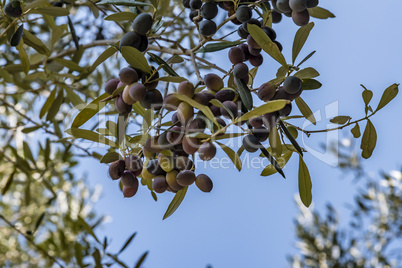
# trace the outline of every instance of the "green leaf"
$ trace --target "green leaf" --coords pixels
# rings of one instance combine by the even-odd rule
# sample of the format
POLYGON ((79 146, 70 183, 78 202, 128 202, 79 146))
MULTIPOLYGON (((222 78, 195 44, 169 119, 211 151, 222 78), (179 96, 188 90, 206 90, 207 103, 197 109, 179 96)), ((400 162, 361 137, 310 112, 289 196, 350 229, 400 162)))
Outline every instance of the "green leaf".
POLYGON ((303 80, 304 79, 309 79, 314 78, 320 75, 314 68, 310 67, 303 69, 293 75, 303 80))
POLYGON ((82 72, 84 69, 77 64, 77 63, 70 60, 68 60, 61 58, 54 58, 53 60, 68 68, 73 71, 82 72))
POLYGON ((34 162, 35 164, 35 160, 30 149, 29 145, 24 141, 23 142, 23 149, 25 158, 31 160, 33 164, 34 162))
POLYGON ((184 81, 187 81, 187 79, 183 77, 175 76, 166 76, 164 77, 160 77, 156 79, 152 80, 153 81, 161 81, 175 83, 180 83, 184 81))
POLYGON ((84 219, 80 216, 78 216, 78 222, 96 241, 100 244, 101 244, 101 243, 95 234, 93 230, 84 219))
POLYGON ((131 6, 152 6, 152 4, 148 3, 141 2, 137 1, 129 0, 103 0, 95 4, 98 5, 109 5, 107 4, 116 5, 121 5, 130 7, 131 6))
POLYGON ((263 50, 267 53, 274 59, 282 65, 287 66, 286 60, 285 59, 283 55, 280 51, 277 45, 273 42, 271 40, 268 36, 261 28, 256 25, 251 24, 247 24, 247 28, 250 34, 253 38, 263 50))
POLYGON ((203 53, 214 52, 222 50, 228 48, 244 43, 244 41, 234 41, 232 42, 228 41, 224 41, 222 42, 210 43, 208 44, 196 51, 196 53, 203 53))
POLYGON ((95 250, 92 254, 92 258, 93 257, 95 261, 95 266, 93 267, 97 268, 101 268, 103 267, 101 261, 101 256, 99 251, 96 247, 95 250))
POLYGON ((351 129, 351 133, 353 134, 354 138, 359 138, 361 135, 360 128, 358 123, 356 123, 354 127, 351 129))
POLYGON ((384 91, 378 106, 375 111, 377 111, 379 110, 388 104, 391 100, 395 98, 398 93, 399 90, 398 89, 399 84, 394 84, 390 86, 384 91))
POLYGON ((167 72, 165 73, 167 73, 172 76, 179 76, 165 61, 158 56, 152 53, 148 52, 148 54, 151 58, 153 60, 161 67, 167 72))
POLYGON ((32 127, 27 127, 22 130, 22 132, 26 134, 34 131, 41 128, 41 126, 36 126, 32 127))
POLYGON ((308 9, 310 16, 315 18, 322 19, 335 18, 335 15, 326 9, 319 7, 313 7, 315 8, 310 8, 308 9))
POLYGON ((370 158, 374 149, 375 149, 376 144, 377 140, 377 134, 375 128, 370 120, 367 120, 367 124, 364 132, 363 135, 360 148, 362 149, 362 157, 366 159, 370 158))
POLYGON ((39 217, 35 224, 35 226, 33 232, 35 233, 39 227, 43 220, 45 216, 45 212, 43 212, 39 217))
POLYGON ((333 118, 329 121, 332 123, 336 124, 340 124, 342 125, 348 122, 351 118, 350 116, 337 116, 333 118))
POLYGON ((23 31, 24 27, 23 29, 23 24, 21 24, 15 32, 12 37, 10 41, 10 45, 13 46, 18 46, 18 45, 20 42, 22 37, 23 31))
POLYGON ((54 101, 57 89, 55 88, 50 94, 49 96, 42 107, 40 111, 40 118, 42 118, 46 113, 47 112, 54 101))
POLYGON ((137 14, 130 12, 119 12, 112 14, 105 17, 104 20, 113 21, 125 21, 134 20, 136 18, 137 14))
POLYGON ((9 189, 11 185, 14 178, 14 177, 16 170, 14 169, 15 170, 11 173, 7 179, 7 180, 1 192, 2 195, 4 196, 9 189))
POLYGON ((0 79, 3 78, 5 82, 10 83, 14 82, 13 81, 13 78, 7 71, 0 68, 0 79))
POLYGON ((314 116, 314 115, 309 107, 304 101, 301 97, 299 97, 295 99, 295 101, 299 109, 303 116, 313 124, 315 125, 316 124, 316 120, 314 116))
POLYGON ((263 154, 270 162, 278 173, 279 173, 286 179, 285 175, 281 167, 277 162, 271 155, 264 147, 261 147, 260 149, 263 154))
POLYGON ((58 7, 51 6, 47 7, 39 7, 35 9, 33 13, 39 12, 38 13, 52 16, 56 17, 61 16, 68 16, 69 14, 69 10, 64 8, 58 7))
POLYGON ((83 101, 74 91, 71 87, 67 86, 64 87, 64 88, 67 94, 67 96, 69 100, 72 104, 73 106, 77 106, 83 103, 83 101))
POLYGON ((320 88, 323 85, 320 82, 314 79, 303 79, 302 84, 302 89, 305 90, 312 90, 320 88))
POLYGON ((194 100, 184 95, 183 95, 176 93, 172 93, 180 100, 186 102, 191 106, 199 110, 210 120, 217 126, 220 127, 220 126, 217 122, 212 112, 208 106, 205 106, 200 104, 194 100))
POLYGON ((30 62, 27 54, 23 47, 24 41, 20 42, 19 43, 16 47, 19 53, 20 58, 24 73, 27 74, 28 74, 30 67, 30 62))
POLYGON ((307 167, 303 160, 303 159, 300 155, 299 160, 299 172, 298 177, 299 193, 302 203, 307 207, 309 207, 312 201, 312 192, 311 194, 312 185, 310 175, 307 167))
POLYGON ((100 161, 100 163, 110 163, 120 159, 121 157, 119 153, 115 152, 109 152, 105 154, 100 161))
POLYGON ((314 22, 310 22, 310 23, 302 27, 300 27, 296 33, 293 44, 292 51, 292 61, 294 65, 296 59, 304 45, 311 31, 314 26, 314 22))
MULTIPOLYGON (((287 163, 291 157, 293 153, 292 151, 289 151, 282 156, 278 158, 278 163, 281 168, 283 168, 287 163)), ((273 165, 271 164, 264 168, 260 175, 263 176, 269 176, 274 174, 278 172, 277 171, 273 165)))
POLYGON ((132 241, 135 236, 136 236, 137 232, 134 232, 126 241, 122 247, 117 254, 119 254, 123 252, 132 241))
MULTIPOLYGON (((280 125, 286 136, 289 139, 293 146, 294 146, 301 156, 303 156, 303 153, 301 148, 293 136, 290 132, 289 130, 285 125, 281 119, 277 120, 279 121, 280 125)), ((296 133, 297 135, 297 131, 296 129, 296 133)))
POLYGON ((163 217, 163 221, 164 220, 173 214, 177 209, 179 207, 185 196, 188 188, 188 186, 185 187, 177 192, 168 207, 163 217))
POLYGON ((361 84, 361 85, 364 89, 364 92, 363 90, 362 95, 365 105, 368 106, 368 105, 371 100, 373 96, 373 92, 372 91, 367 89, 364 85, 361 84))
POLYGON ((145 260, 149 252, 147 250, 139 259, 136 264, 135 267, 136 268, 140 268, 142 264, 145 260))
POLYGON ((121 52, 123 56, 127 62, 128 63, 135 68, 139 69, 145 72, 146 73, 150 74, 152 70, 143 54, 140 51, 133 47, 129 46, 124 46, 121 48, 121 52))
POLYGON ((281 156, 282 152, 282 146, 281 141, 278 130, 276 126, 274 126, 271 130, 270 128, 269 137, 269 143, 271 147, 272 152, 275 157, 277 157, 281 156))
POLYGON ((91 102, 83 109, 79 112, 79 113, 75 118, 72 124, 72 128, 77 128, 81 126, 98 113, 108 102, 108 101, 103 102, 99 102, 109 96, 109 94, 105 93, 95 99, 91 102))
POLYGON ((282 109, 287 103, 291 103, 287 100, 274 100, 266 103, 258 107, 257 107, 250 111, 246 113, 235 121, 234 123, 239 123, 237 122, 245 121, 254 117, 257 117, 267 113, 270 113, 282 109))
POLYGON ((237 169, 238 169, 240 172, 242 168, 242 164, 238 154, 232 150, 232 149, 225 145, 219 142, 215 142, 218 143, 223 150, 232 161, 237 169))
POLYGON ((244 82, 243 80, 236 78, 235 78, 239 93, 239 96, 242 102, 247 109, 250 110, 253 108, 253 101, 250 89, 248 87, 244 82))
POLYGON ((90 69, 90 72, 94 71, 96 68, 98 66, 113 55, 115 53, 118 51, 115 46, 112 46, 108 48, 103 52, 101 54, 92 65, 90 69))
POLYGON ((54 44, 59 41, 63 36, 65 31, 67 31, 67 25, 63 24, 63 25, 56 26, 52 29, 51 40, 52 49, 54 45, 54 44))
POLYGON ((232 111, 226 107, 223 103, 216 99, 213 99, 209 102, 213 105, 217 107, 225 109, 228 113, 229 115, 232 119, 233 120, 236 116, 237 118, 237 115, 233 115, 232 111))
POLYGON ((31 47, 37 51, 39 53, 48 56, 50 56, 50 52, 49 50, 40 39, 32 34, 28 31, 24 29, 23 32, 23 39, 25 44, 31 47))
POLYGON ((106 138, 102 135, 101 134, 88 130, 75 128, 73 127, 68 130, 74 138, 80 138, 92 141, 99 143, 102 143, 111 146, 115 148, 119 148, 119 145, 112 141, 106 138))
POLYGON ((58 112, 59 111, 64 99, 64 94, 62 89, 61 88, 57 96, 54 101, 51 105, 48 112, 46 117, 46 121, 50 121, 54 119, 58 112))
POLYGON ((305 62, 317 52, 315 51, 313 51, 310 53, 302 60, 300 62, 297 66, 298 68, 300 66, 305 62))

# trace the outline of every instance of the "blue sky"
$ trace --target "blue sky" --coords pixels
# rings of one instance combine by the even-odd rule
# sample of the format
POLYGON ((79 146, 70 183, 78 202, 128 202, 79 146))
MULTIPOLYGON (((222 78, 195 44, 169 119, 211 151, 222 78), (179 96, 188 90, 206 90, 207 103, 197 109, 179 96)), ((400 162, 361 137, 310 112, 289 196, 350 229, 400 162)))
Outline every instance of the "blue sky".
MULTIPOLYGON (((213 179, 214 189, 210 194, 203 193, 194 186, 190 187, 182 204, 173 216, 162 222, 162 217, 174 194, 166 193, 158 196, 158 202, 154 202, 146 187, 141 187, 134 198, 124 200, 116 182, 111 181, 107 175, 107 166, 94 160, 84 160, 76 173, 87 172, 89 188, 101 183, 103 187, 102 199, 94 206, 99 212, 111 216, 112 220, 99 229, 97 233, 101 238, 105 235, 112 239, 112 247, 117 252, 128 236, 135 231, 139 232, 131 245, 122 255, 131 266, 145 250, 151 251, 143 267, 205 267, 208 263, 215 267, 289 267, 285 255, 296 252, 293 220, 298 212, 293 196, 298 192, 297 179, 298 161, 294 154, 285 170, 286 180, 277 175, 269 177, 260 177, 261 170, 245 169, 240 172, 234 169, 209 169, 197 168, 198 173, 206 173, 213 179)), ((388 0, 380 1, 341 1, 320 1, 321 6, 332 11, 338 17, 328 20, 312 19, 316 24, 299 58, 314 50, 318 52, 303 66, 316 68, 322 74, 318 79, 323 85, 322 89, 303 93, 302 97, 314 111, 324 111, 325 106, 338 101, 340 115, 349 115, 356 119, 364 116, 361 83, 374 92, 372 104, 376 106, 384 89, 393 83, 401 83, 402 36, 398 31, 401 19, 402 2, 388 0)), ((375 176, 377 171, 399 169, 402 163, 400 156, 402 145, 400 138, 401 128, 399 117, 402 113, 401 99, 399 95, 395 100, 373 117, 372 121, 377 130, 378 140, 372 158, 363 161, 365 168, 375 176)), ((345 203, 351 201, 356 188, 350 177, 346 177, 337 169, 306 153, 305 160, 309 168, 313 184, 313 206, 317 209, 323 209, 326 202, 330 202, 341 211, 340 219, 347 218, 345 203)), ((293 38, 297 28, 288 17, 279 24, 274 25, 279 41, 283 44, 285 57, 290 61, 293 38)), ((263 84, 266 72, 272 79, 279 65, 265 55, 265 61, 259 72, 256 83, 263 84)), ((316 134, 304 140, 309 147, 318 149, 320 143, 327 141, 325 134, 316 134)), ((230 64, 225 52, 215 60, 222 66, 230 64)), ((349 136, 350 128, 338 133, 340 138, 349 136)), ((320 129, 326 126, 327 120, 315 127, 320 129)), ((217 157, 225 156, 220 150, 217 157)), ((298 114, 295 108, 292 114, 298 114)))

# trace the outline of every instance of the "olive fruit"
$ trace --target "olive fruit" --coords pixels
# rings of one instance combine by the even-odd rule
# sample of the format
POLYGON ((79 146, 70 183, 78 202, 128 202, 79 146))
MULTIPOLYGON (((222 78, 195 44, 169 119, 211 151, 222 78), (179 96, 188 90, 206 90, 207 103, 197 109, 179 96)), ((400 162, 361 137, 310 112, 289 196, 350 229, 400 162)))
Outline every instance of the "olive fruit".
POLYGON ((287 116, 291 113, 292 107, 291 103, 289 103, 285 105, 285 107, 278 111, 279 116, 287 116))
POLYGON ((129 188, 131 188, 135 186, 137 184, 138 187, 138 181, 137 179, 131 171, 127 170, 125 171, 124 171, 121 177, 121 181, 123 185, 129 188))
POLYGON ((248 135, 243 138, 243 146, 246 151, 251 153, 256 152, 260 147, 261 149, 261 145, 258 139, 253 135, 248 135))
POLYGON ((125 46, 130 46, 135 48, 138 49, 140 45, 141 41, 141 36, 135 32, 133 31, 131 31, 124 34, 119 43, 120 49, 125 46))
POLYGON ((241 23, 246 22, 250 20, 252 16, 252 12, 251 8, 246 5, 241 5, 243 6, 239 6, 236 11, 236 17, 241 23))
POLYGON ((115 78, 116 79, 112 79, 108 81, 105 85, 105 92, 109 94, 110 95, 112 95, 115 90, 116 90, 118 85, 120 81, 119 79, 115 78))
POLYGON ((138 179, 136 179, 137 182, 136 186, 131 187, 127 187, 123 185, 123 190, 122 188, 123 196, 127 198, 133 197, 137 192, 138 190, 138 179))
POLYGON ((166 173, 162 168, 159 163, 158 159, 152 159, 148 161, 146 168, 147 170, 150 174, 155 176, 162 175, 166 174, 166 173))
POLYGON ((274 96, 276 91, 276 86, 273 84, 269 82, 262 84, 259 88, 257 94, 260 99, 266 102, 267 101, 271 100, 274 96))
POLYGON ((144 149, 148 150, 151 153, 157 153, 161 151, 162 151, 158 143, 158 137, 151 137, 147 139, 144 144, 144 149))
POLYGON ((199 16, 199 10, 192 10, 189 15, 190 20, 194 22, 200 22, 204 19, 203 18, 202 16, 199 16))
POLYGON ((122 115, 129 114, 132 109, 132 105, 125 103, 122 97, 123 96, 118 96, 115 100, 115 106, 118 113, 122 115))
POLYGON ((134 83, 129 86, 128 91, 129 96, 135 101, 141 101, 145 99, 147 94, 147 93, 146 89, 144 85, 140 83, 134 83))
POLYGON ((189 4, 191 9, 200 9, 202 5, 202 1, 200 0, 190 0, 190 3, 189 4))
POLYGON ((253 38, 251 35, 248 35, 247 40, 248 46, 255 49, 260 49, 261 47, 253 38))
POLYGON ((198 150, 199 155, 202 160, 207 161, 208 161, 214 158, 216 154, 217 150, 214 144, 210 142, 206 142, 202 144, 201 144, 198 150))
POLYGON ((262 116, 264 126, 269 130, 274 128, 276 124, 277 118, 276 114, 274 113, 266 113, 268 114, 264 114, 263 117, 262 116))
POLYGON ((270 41, 275 41, 276 37, 277 36, 275 31, 270 27, 266 26, 264 26, 260 28, 267 34, 267 36, 272 40, 270 41))
POLYGON ((126 157, 125 161, 125 165, 126 169, 127 169, 134 172, 140 170, 142 170, 143 166, 143 163, 141 159, 138 155, 130 155, 126 157))
POLYGON ((188 123, 186 127, 186 131, 190 133, 203 132, 204 132, 206 127, 206 123, 204 119, 200 117, 196 117, 188 123))
POLYGON ((238 28, 237 32, 239 36, 243 39, 246 39, 247 38, 249 34, 247 30, 244 29, 242 25, 241 24, 238 28))
POLYGON ((289 0, 277 0, 276 5, 277 8, 284 13, 289 12, 293 11, 292 10, 289 5, 289 0))
POLYGON ((319 2, 319 0, 306 0, 306 4, 307 8, 313 8, 317 6, 318 6, 319 2))
POLYGON ((182 3, 185 8, 190 8, 190 0, 182 0, 182 3))
POLYGON ((221 102, 230 101, 234 101, 236 98, 236 94, 234 90, 228 89, 218 91, 215 95, 215 98, 221 102))
POLYGON ((122 98, 124 102, 130 105, 134 104, 136 101, 134 99, 133 100, 129 94, 129 86, 126 86, 123 91, 122 94, 122 98))
POLYGON ((128 67, 124 67, 126 68, 122 68, 119 73, 119 77, 121 82, 127 85, 129 85, 133 83, 138 81, 139 79, 138 73, 132 68, 128 67))
POLYGON ((262 127, 263 123, 262 117, 256 117, 249 119, 248 122, 252 127, 257 128, 262 127))
POLYGON ((300 12, 304 11, 307 7, 307 1, 305 0, 289 0, 289 5, 291 9, 295 12, 300 12))
POLYGON ((258 127, 260 128, 255 128, 252 130, 252 134, 257 138, 259 142, 262 142, 268 139, 269 134, 269 130, 267 128, 263 127, 258 127))
POLYGON ((207 106, 209 105, 209 99, 206 94, 202 93, 195 93, 193 97, 193 99, 197 102, 202 105, 207 106))
POLYGON ((22 14, 22 10, 20 1, 15 0, 6 4, 4 8, 4 12, 7 16, 16 18, 21 16, 22 14))
POLYGON ((166 137, 168 141, 171 145, 176 145, 182 142, 183 137, 184 135, 184 131, 183 133, 182 127, 176 126, 175 126, 170 129, 171 130, 167 133, 166 137))
POLYGON ((194 90, 195 90, 194 86, 191 82, 185 81, 184 81, 180 83, 177 88, 177 93, 184 95, 190 98, 193 98, 194 94, 194 90))
POLYGON ((176 156, 175 163, 176 169, 181 170, 191 170, 193 166, 193 162, 188 157, 184 156, 178 156, 177 158, 176 156))
POLYGON ((273 41, 277 46, 280 52, 282 52, 283 48, 283 47, 280 42, 279 43, 276 39, 275 41, 273 41))
POLYGON ((182 186, 188 186, 195 182, 196 178, 196 177, 193 171, 189 170, 184 170, 179 172, 176 179, 177 179, 177 183, 182 186))
POLYGON ((169 94, 164 98, 163 103, 163 107, 167 110, 172 111, 176 111, 178 107, 181 102, 174 94, 169 94))
POLYGON ((193 117, 194 115, 194 111, 193 107, 186 102, 181 102, 178 107, 177 111, 177 115, 180 122, 184 124, 185 124, 190 121, 193 117))
POLYGON ((254 67, 258 67, 262 65, 263 61, 263 56, 260 54, 256 55, 251 55, 249 59, 250 64, 254 66, 254 67))
POLYGON ((299 78, 295 76, 288 76, 284 81, 283 85, 283 89, 286 93, 291 94, 295 94, 301 90, 301 86, 302 84, 300 78, 299 78))
POLYGON ((235 65, 233 69, 233 74, 235 78, 242 79, 246 79, 248 76, 249 69, 247 65, 243 63, 239 63, 235 65))
POLYGON ((279 23, 282 19, 282 14, 276 11, 277 10, 272 10, 271 14, 272 18, 272 23, 279 23))
POLYGON ((227 108, 225 109, 224 107, 220 107, 220 111, 223 116, 229 119, 234 118, 237 114, 238 108, 236 104, 232 101, 226 101, 222 104, 227 108), (230 114, 229 112, 230 110, 230 114))
POLYGON ((207 175, 203 174, 199 174, 196 178, 195 183, 196 185, 201 191, 206 192, 211 192, 211 191, 213 188, 213 183, 211 179, 207 175))
POLYGON ((117 160, 113 162, 112 162, 109 167, 109 176, 114 180, 115 180, 119 179, 122 175, 125 169, 125 161, 123 160, 117 160))
POLYGON ((243 43, 239 45, 239 47, 243 52, 244 56, 244 60, 247 61, 250 57, 251 53, 250 55, 249 49, 247 44, 243 43))
POLYGON ((174 170, 171 170, 173 171, 167 173, 165 179, 166 177, 166 181, 169 187, 174 190, 177 191, 181 190, 184 187, 177 183, 177 179, 178 171, 174 170))
POLYGON ((217 4, 213 2, 206 2, 206 3, 202 5, 201 10, 201 16, 206 19, 211 19, 215 18, 218 12, 217 4))
POLYGON ((251 58, 251 56, 255 56, 260 55, 260 54, 262 50, 261 48, 254 48, 250 46, 249 47, 250 58, 249 61, 251 58))
POLYGON ((167 156, 163 154, 160 153, 158 156, 158 161, 159 165, 165 172, 169 172, 173 170, 175 166, 174 159, 172 156, 167 156))
POLYGON ((243 25, 241 26, 243 29, 244 30, 248 33, 248 24, 258 25, 256 26, 260 27, 262 26, 260 21, 256 19, 252 18, 248 21, 241 24, 243 25))
POLYGON ((199 30, 200 34, 204 36, 204 37, 211 36, 216 33, 217 29, 217 26, 215 22, 211 20, 203 20, 199 25, 199 30))
POLYGON ((211 73, 204 76, 204 82, 206 87, 211 90, 216 92, 223 88, 224 84, 222 78, 215 74, 214 74, 211 73))
POLYGON ((141 37, 139 45, 137 49, 141 52, 145 51, 148 47, 149 42, 147 37, 144 35, 140 35, 140 39, 141 37))
POLYGON ((187 137, 188 136, 184 137, 182 141, 182 145, 184 152, 185 152, 190 155, 191 154, 193 154, 198 150, 199 146, 199 141, 197 138, 187 137))
POLYGON ((152 90, 150 90, 146 91, 146 97, 141 101, 140 102, 141 106, 147 109, 151 109, 157 110, 161 108, 162 107, 163 99, 163 98, 160 92, 156 89, 152 90))
POLYGON ((145 35, 152 27, 153 21, 152 15, 151 15, 147 13, 141 13, 135 18, 133 24, 133 28, 135 32, 141 35, 145 35))
POLYGON ((310 19, 310 17, 308 9, 305 9, 305 10, 301 12, 297 12, 293 11, 292 14, 292 18, 294 23, 299 26, 303 26, 307 25, 310 19))
POLYGON ((153 181, 152 186, 153 190, 157 193, 162 193, 166 191, 168 187, 165 176, 156 176, 153 181))
POLYGON ((245 57, 242 49, 241 48, 236 46, 237 47, 232 47, 229 51, 228 55, 229 59, 232 64, 242 63, 245 59, 245 57))

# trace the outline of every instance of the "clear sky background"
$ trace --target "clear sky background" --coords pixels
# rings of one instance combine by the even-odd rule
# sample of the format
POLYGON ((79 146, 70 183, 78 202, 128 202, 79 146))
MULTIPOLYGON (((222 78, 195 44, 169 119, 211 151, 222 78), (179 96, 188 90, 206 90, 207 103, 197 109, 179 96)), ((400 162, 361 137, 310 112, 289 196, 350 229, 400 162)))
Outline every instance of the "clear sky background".
MULTIPOLYGON (((96 210, 113 218, 96 231, 99 237, 107 236, 112 239, 111 247, 117 252, 130 234, 137 231, 137 235, 132 244, 121 256, 131 267, 145 250, 151 251, 143 267, 205 267, 209 264, 216 267, 289 267, 286 256, 297 252, 293 220, 299 212, 293 196, 298 193, 297 175, 299 161, 294 154, 285 170, 287 180, 279 176, 260 177, 261 169, 243 169, 240 173, 235 169, 209 169, 197 168, 197 173, 206 173, 213 179, 214 189, 210 194, 203 193, 194 186, 190 187, 183 202, 177 211, 168 220, 162 221, 162 217, 174 195, 169 193, 158 195, 158 202, 154 202, 146 187, 141 187, 134 198, 124 199, 116 183, 108 178, 107 166, 94 160, 84 159, 76 174, 87 173, 89 188, 99 184, 103 186, 102 198, 95 205, 96 210)), ((320 5, 336 14, 336 19, 322 20, 312 19, 316 24, 301 54, 299 60, 313 50, 318 51, 303 67, 315 67, 322 75, 317 79, 324 85, 321 89, 302 93, 302 97, 314 111, 321 111, 322 115, 326 106, 337 101, 339 106, 339 115, 351 115, 355 120, 364 116, 361 83, 374 92, 372 104, 375 108, 384 89, 393 83, 400 83, 402 79, 402 35, 400 30, 402 2, 395 0, 384 0, 380 2, 371 0, 339 1, 320 0, 320 5)), ((387 171, 400 168, 402 143, 400 138, 402 106, 401 95, 373 117, 372 121, 377 130, 378 137, 377 146, 371 158, 363 161, 364 167, 375 176, 379 170, 387 171)), ((311 174, 313 186, 313 203, 311 208, 322 210, 326 202, 330 202, 341 212, 340 218, 345 219, 348 213, 343 204, 351 201, 356 189, 351 177, 345 176, 337 169, 306 153, 305 159, 311 174)), ((284 46, 283 52, 289 63, 291 57, 291 46, 297 28, 289 18, 284 17, 282 23, 274 25, 279 40, 284 46)), ((256 84, 260 84, 274 77, 278 64, 265 55, 265 61, 257 76, 256 84)), ((327 142, 326 134, 316 134, 304 140, 304 145, 321 152, 319 144, 327 142)), ((215 61, 224 67, 230 65, 226 51, 217 56, 215 61)), ((350 128, 336 134, 339 138, 350 137, 350 128)), ((322 129, 329 121, 324 121, 309 129, 322 129)), ((225 156, 220 149, 216 157, 225 156)), ((292 114, 299 114, 296 108, 292 114)))

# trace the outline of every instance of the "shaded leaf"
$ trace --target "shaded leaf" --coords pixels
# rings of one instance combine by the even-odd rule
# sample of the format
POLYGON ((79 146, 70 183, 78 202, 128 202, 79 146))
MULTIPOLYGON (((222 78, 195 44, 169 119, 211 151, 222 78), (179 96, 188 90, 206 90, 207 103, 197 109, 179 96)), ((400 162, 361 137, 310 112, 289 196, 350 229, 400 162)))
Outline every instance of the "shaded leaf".
POLYGON ((149 252, 147 250, 139 259, 136 264, 135 267, 136 268, 140 268, 142 264, 145 260, 149 252))
POLYGON ((100 245, 101 243, 95 234, 93 230, 84 219, 80 216, 78 216, 78 223, 82 225, 82 227, 97 241, 100 245))
POLYGON ((40 126, 35 126, 33 127, 27 127, 22 130, 22 132, 26 134, 34 131, 42 127, 40 126))
POLYGON ((317 52, 315 51, 313 51, 310 53, 302 60, 300 62, 297 66, 298 68, 300 66, 305 62, 317 52))
POLYGON ((299 172, 298 177, 299 193, 302 203, 307 207, 309 207, 312 201, 312 192, 311 194, 312 185, 310 175, 307 167, 303 160, 303 159, 300 155, 299 160, 299 172))
POLYGON ((314 22, 311 22, 306 25, 302 27, 300 27, 296 33, 293 44, 292 51, 292 61, 294 65, 294 63, 296 59, 304 45, 311 31, 314 26, 314 22))
MULTIPOLYGON (((302 157, 303 155, 303 153, 301 148, 293 136, 290 132, 289 130, 285 125, 281 119, 278 119, 280 125, 282 130, 283 130, 286 136, 299 153, 302 157)), ((297 132, 296 133, 297 135, 297 132)))
POLYGON ((367 124, 364 132, 363 135, 360 148, 362 149, 362 157, 366 159, 367 159, 371 156, 373 151, 375 148, 377 140, 377 134, 375 128, 370 120, 367 120, 367 124))
POLYGON ((244 41, 232 41, 234 42, 228 41, 224 41, 222 42, 210 43, 208 44, 196 51, 196 53, 205 53, 219 51, 228 48, 244 43, 244 41))
POLYGON ((50 94, 49 96, 42 107, 40 111, 40 118, 42 118, 46 113, 47 112, 54 101, 57 89, 55 88, 50 94))
POLYGON ((99 143, 101 143, 117 148, 119 148, 119 145, 112 141, 106 138, 102 135, 98 133, 88 130, 84 129, 80 129, 72 127, 68 130, 74 138, 80 138, 92 141, 99 143))
POLYGON ((37 13, 39 13, 56 17, 61 16, 65 16, 69 15, 69 10, 65 8, 58 7, 52 6, 48 6, 50 7, 39 7, 35 9, 33 13, 39 12, 37 13))
POLYGON ((304 79, 309 79, 314 78, 320 75, 314 68, 310 67, 303 69, 295 73, 294 76, 295 76, 303 80, 304 79))
POLYGON ((151 68, 143 54, 138 50, 136 48, 129 46, 124 46, 121 48, 121 52, 123 56, 127 62, 128 63, 135 68, 139 69, 146 73, 151 73, 151 68))
POLYGON ((187 81, 187 79, 183 77, 175 76, 166 76, 164 77, 160 77, 156 79, 152 80, 153 81, 160 81, 176 83, 180 83, 184 81, 187 81))
POLYGON ((315 125, 316 124, 316 120, 314 116, 314 115, 309 107, 304 101, 301 97, 299 97, 295 99, 295 101, 299 109, 303 116, 313 124, 315 125))
POLYGON ((344 124, 348 122, 351 118, 350 116, 337 116, 333 118, 329 121, 332 123, 337 124, 344 124))
POLYGON ((56 115, 59 111, 60 108, 62 104, 64 99, 64 95, 63 90, 60 90, 58 94, 53 103, 52 102, 46 117, 46 121, 50 121, 53 120, 56 115))
POLYGON ((232 161, 236 168, 237 168, 240 172, 242 168, 242 164, 238 154, 235 152, 229 147, 219 142, 215 142, 218 143, 223 150, 232 161))
POLYGON ((398 84, 394 84, 385 89, 385 90, 378 105, 378 106, 375 111, 377 111, 384 107, 385 106, 394 98, 395 98, 398 93, 398 84))
POLYGON ((243 80, 236 78, 235 78, 239 93, 239 96, 243 104, 247 109, 247 110, 251 110, 253 107, 253 101, 250 89, 248 87, 244 82, 243 80))
POLYGON ((16 47, 19 53, 20 58, 24 73, 27 74, 28 74, 30 67, 30 62, 27 54, 23 47, 24 42, 19 42, 19 43, 16 47))
POLYGON ((71 126, 74 128, 77 128, 81 126, 98 113, 108 102, 109 101, 101 102, 100 101, 106 98, 110 94, 105 93, 100 96, 88 104, 85 108, 81 110, 75 118, 71 126))
POLYGON ((100 5, 109 5, 107 4, 115 5, 132 6, 152 6, 152 4, 148 3, 141 2, 133 0, 103 0, 95 4, 100 5))
POLYGON ((361 135, 360 128, 358 123, 356 123, 354 127, 351 129, 351 133, 353 134, 354 138, 359 138, 361 135))
POLYGON ((173 214, 177 209, 179 207, 185 196, 188 188, 188 186, 185 187, 177 192, 168 207, 163 217, 163 221, 164 220, 173 214))
POLYGON ((282 168, 280 166, 270 153, 263 147, 260 148, 260 149, 263 154, 270 162, 278 173, 279 173, 284 177, 282 178, 286 178, 284 173, 283 172, 282 168))
POLYGON ((119 153, 115 152, 109 152, 105 154, 100 161, 100 163, 110 163, 120 159, 121 157, 119 153))
POLYGON ((31 47, 37 51, 39 53, 48 56, 50 56, 50 52, 49 50, 40 39, 32 34, 28 31, 24 29, 23 32, 23 39, 25 44, 31 47))
POLYGON ((217 122, 212 112, 208 106, 201 105, 201 104, 194 100, 184 95, 176 93, 172 93, 180 100, 186 102, 191 106, 199 110, 210 120, 216 125, 219 127, 221 126, 217 123, 217 122))
POLYGON ((96 69, 97 65, 98 66, 113 55, 115 53, 118 51, 115 46, 112 46, 108 48, 103 52, 101 54, 95 61, 92 65, 90 69, 91 72, 96 69))
MULTIPOLYGON (((278 158, 278 163, 282 169, 285 166, 291 157, 293 153, 292 151, 285 153, 284 155, 278 158)), ((273 165, 271 164, 264 168, 260 175, 263 176, 269 176, 274 174, 278 172, 277 171, 273 165)))
POLYGON ((152 53, 148 52, 148 54, 151 58, 154 61, 166 71, 166 73, 167 73, 172 76, 176 76, 179 77, 179 76, 165 61, 158 56, 152 53))
POLYGON ((368 105, 371 100, 373 96, 373 92, 372 91, 367 89, 364 85, 361 84, 361 85, 364 89, 364 92, 363 90, 362 95, 365 105, 368 106, 368 105))
POLYGON ((10 187, 14 178, 14 176, 16 171, 14 168, 14 171, 9 175, 3 188, 1 192, 3 196, 6 194, 10 187))
POLYGON ((105 17, 104 20, 113 21, 123 21, 134 20, 136 18, 137 14, 130 12, 116 12, 118 13, 114 13, 105 17))
POLYGON ((129 245, 132 241, 135 236, 136 236, 137 232, 134 232, 126 241, 122 247, 119 251, 118 254, 122 253, 129 245))
POLYGON ((275 157, 277 157, 281 156, 282 152, 282 146, 281 141, 277 127, 276 128, 276 124, 269 132, 269 143, 271 147, 272 152, 275 157))
POLYGON ((45 212, 43 212, 39 217, 35 224, 35 226, 33 232, 35 233, 39 227, 43 220, 45 216, 45 212))
POLYGON ((312 90, 320 88, 323 85, 320 82, 314 79, 303 79, 302 84, 302 89, 305 90, 312 90))

